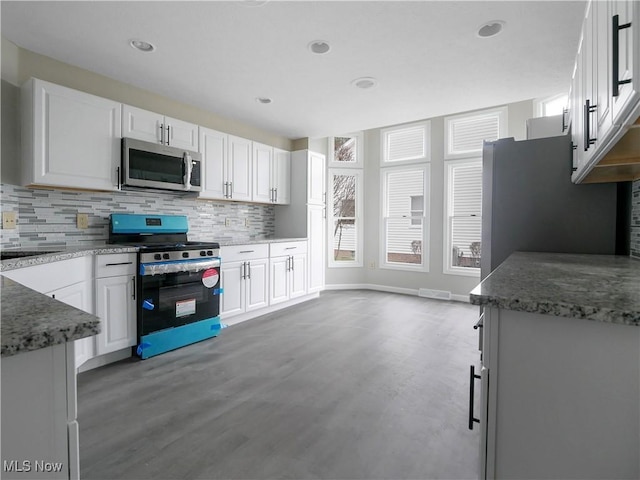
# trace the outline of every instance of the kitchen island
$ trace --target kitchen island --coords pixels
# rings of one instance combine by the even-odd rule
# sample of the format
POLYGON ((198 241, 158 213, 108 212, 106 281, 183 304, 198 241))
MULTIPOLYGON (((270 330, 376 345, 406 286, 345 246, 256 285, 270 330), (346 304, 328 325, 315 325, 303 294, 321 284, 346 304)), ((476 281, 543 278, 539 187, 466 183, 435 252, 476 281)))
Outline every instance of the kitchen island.
POLYGON ((2 478, 40 478, 55 479, 79 478, 77 406, 76 401, 76 372, 74 364, 74 341, 100 333, 100 319, 4 277, 0 277, 1 298, 2 412, 2 478))
POLYGON ((640 327, 640 261, 627 257, 612 256, 517 252, 512 255, 470 293, 471 303, 483 306, 480 428, 481 432, 480 478, 640 478, 640 327))

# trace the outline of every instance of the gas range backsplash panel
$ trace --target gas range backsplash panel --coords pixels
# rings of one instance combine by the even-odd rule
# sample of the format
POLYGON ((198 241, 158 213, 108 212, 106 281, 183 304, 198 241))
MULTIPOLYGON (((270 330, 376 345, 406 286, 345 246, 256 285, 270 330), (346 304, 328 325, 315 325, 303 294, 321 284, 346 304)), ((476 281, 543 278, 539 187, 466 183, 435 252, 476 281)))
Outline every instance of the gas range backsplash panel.
POLYGON ((16 229, 0 229, 0 249, 17 248, 83 246, 107 242, 109 234, 109 214, 117 213, 187 215, 189 223, 189 239, 210 242, 230 240, 242 241, 273 236, 275 232, 275 208, 269 205, 234 203, 221 203, 184 198, 170 193, 146 192, 91 192, 63 191, 52 189, 33 189, 7 184, 0 184, 0 199, 4 211, 14 211, 17 215, 16 229), (86 213, 89 217, 88 229, 78 229, 76 217, 78 213, 86 213), (224 225, 227 218, 230 225, 224 225))

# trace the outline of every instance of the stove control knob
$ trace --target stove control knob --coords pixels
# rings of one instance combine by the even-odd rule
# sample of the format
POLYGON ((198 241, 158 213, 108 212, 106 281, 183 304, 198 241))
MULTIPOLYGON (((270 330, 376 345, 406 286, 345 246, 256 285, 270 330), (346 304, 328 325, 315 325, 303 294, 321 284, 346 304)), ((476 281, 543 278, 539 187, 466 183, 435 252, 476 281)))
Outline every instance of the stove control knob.
POLYGON ((207 253, 208 256, 213 256, 213 252, 212 250, 208 250, 207 253))
POLYGON ((168 259, 166 260, 170 259, 170 257, 169 253, 164 253, 163 255, 163 259, 168 259))
POLYGON ((206 251, 202 250, 201 252, 200 250, 200 256, 204 256, 202 257, 206 256, 206 251))
POLYGON ((157 253, 155 254, 154 255, 154 259, 157 260, 161 260, 162 257, 161 254, 157 253))
POLYGON ((185 258, 189 258, 189 253, 187 252, 182 252, 182 257, 185 258))

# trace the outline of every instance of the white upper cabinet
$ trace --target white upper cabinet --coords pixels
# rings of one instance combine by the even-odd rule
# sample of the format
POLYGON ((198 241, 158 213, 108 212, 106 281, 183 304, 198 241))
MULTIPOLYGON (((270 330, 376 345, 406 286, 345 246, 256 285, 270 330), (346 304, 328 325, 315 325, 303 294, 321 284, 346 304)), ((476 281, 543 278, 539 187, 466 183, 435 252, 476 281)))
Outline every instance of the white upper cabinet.
POLYGON ((194 124, 128 105, 123 105, 122 114, 122 136, 125 137, 182 148, 191 151, 198 151, 198 125, 194 124))
POLYGON ((37 79, 31 79, 22 86, 22 120, 23 146, 22 179, 24 185, 54 186, 95 190, 117 190, 117 169, 120 164, 121 146, 121 104, 116 102, 37 79))
POLYGON ((625 134, 640 114, 640 62, 637 57, 640 50, 640 2, 610 0, 589 2, 586 9, 581 41, 576 60, 575 72, 571 85, 570 109, 575 171, 572 177, 574 182, 588 182, 633 180, 617 170, 616 160, 608 157, 603 165, 602 160, 625 134))
POLYGON ((633 108, 640 100, 640 5, 637 1, 615 0, 610 2, 606 2, 610 9, 610 16, 609 20, 611 27, 610 43, 612 43, 612 71, 614 79, 618 81, 618 85, 613 85, 613 123, 619 125, 623 123, 633 108))
POLYGON ((291 154, 289 152, 266 145, 255 142, 253 142, 253 201, 257 202, 279 204, 288 204, 290 201, 290 170, 291 154))
POLYGON ((200 137, 199 144, 203 162, 203 188, 199 195, 201 198, 222 199, 227 199, 227 181, 225 175, 227 156, 228 135, 208 128, 200 127, 200 137))
POLYGON ((274 151, 273 147, 256 142, 253 142, 253 201, 257 202, 270 203, 274 200, 272 181, 272 174, 274 158, 274 151))
POLYGON ((291 153, 287 151, 275 148, 274 149, 272 176, 272 187, 274 190, 274 204, 289 204, 291 200, 291 189, 290 185, 291 169, 291 153))
POLYGON ((199 193, 201 198, 252 201, 252 141, 233 136, 200 126, 200 152, 203 158, 204 180, 203 190, 199 193))
POLYGON ((252 142, 246 139, 229 135, 228 164, 228 173, 227 178, 230 183, 229 187, 230 199, 237 200, 252 201, 252 142))

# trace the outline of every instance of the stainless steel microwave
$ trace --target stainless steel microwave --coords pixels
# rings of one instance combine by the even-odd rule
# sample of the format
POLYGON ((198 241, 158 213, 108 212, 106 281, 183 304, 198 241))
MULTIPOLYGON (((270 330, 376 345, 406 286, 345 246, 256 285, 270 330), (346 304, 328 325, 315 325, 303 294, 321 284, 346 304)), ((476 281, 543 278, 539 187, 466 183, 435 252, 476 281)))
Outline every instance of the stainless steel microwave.
POLYGON ((162 145, 130 138, 122 138, 122 147, 121 182, 123 188, 133 187, 180 191, 187 192, 198 192, 202 190, 201 177, 202 158, 201 154, 170 146, 162 145))

